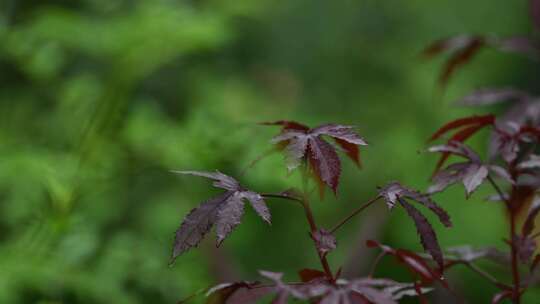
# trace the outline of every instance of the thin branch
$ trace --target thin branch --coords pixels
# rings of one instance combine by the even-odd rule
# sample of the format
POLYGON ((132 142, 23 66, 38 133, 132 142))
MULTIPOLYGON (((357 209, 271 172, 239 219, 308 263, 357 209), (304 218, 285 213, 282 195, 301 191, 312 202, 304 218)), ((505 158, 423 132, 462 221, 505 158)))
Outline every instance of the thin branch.
POLYGON ((297 202, 302 204, 303 202, 304 201, 300 198, 295 197, 284 194, 266 193, 261 193, 261 197, 262 196, 266 198, 276 198, 288 200, 297 202))
POLYGON ((244 176, 247 172, 248 170, 252 168, 258 163, 262 160, 267 157, 273 153, 277 151, 275 147, 273 147, 265 151, 254 159, 241 171, 240 176, 244 176))
MULTIPOLYGON (((507 289, 511 290, 513 287, 505 283, 499 281, 494 277, 490 274, 479 267, 470 261, 464 260, 450 256, 445 256, 445 260, 451 262, 455 265, 460 265, 458 264, 464 265, 474 272, 485 278, 487 280, 494 284, 498 287, 503 289, 507 289)), ((432 256, 422 253, 418 253, 419 256, 426 259, 433 260, 432 256)))
MULTIPOLYGON (((304 165, 302 169, 302 183, 303 195, 302 206, 304 207, 306 218, 310 227, 311 233, 312 235, 319 230, 318 229, 313 213, 311 209, 310 204, 308 197, 309 196, 308 185, 308 167, 306 162, 304 160, 304 165)), ((333 273, 329 265, 326 255, 324 255, 319 251, 315 240, 313 238, 314 245, 322 266, 326 275, 331 282, 334 282, 334 278, 333 273)))
POLYGON ((516 232, 516 217, 513 206, 508 198, 504 196, 504 194, 499 187, 492 178, 488 175, 488 180, 499 195, 505 202, 507 206, 509 212, 510 222, 510 239, 511 255, 512 261, 511 266, 513 282, 512 291, 512 299, 515 304, 520 304, 521 300, 520 281, 521 280, 520 275, 518 263, 517 249, 514 240, 516 232))
POLYGON ((340 228, 352 218, 360 213, 368 207, 377 201, 382 197, 378 196, 373 198, 355 210, 349 215, 343 219, 330 230, 331 233, 333 233, 340 228))
MULTIPOLYGON (((281 194, 277 194, 265 193, 266 194, 261 194, 263 197, 284 199, 293 201, 298 202, 301 204, 305 212, 306 218, 310 228, 312 234, 318 230, 313 213, 310 207, 309 202, 306 198, 302 199, 281 194)), ((333 280, 333 276, 327 260, 325 255, 321 254, 315 245, 321 264, 330 280, 333 280)))
POLYGON ((488 175, 487 178, 490 183, 496 191, 501 199, 506 203, 509 208, 510 208, 510 202, 508 198, 496 183, 490 175, 488 175))
POLYGON ((474 272, 481 276, 495 285, 500 288, 507 289, 511 290, 513 287, 507 284, 503 283, 499 281, 494 277, 476 265, 470 262, 462 262, 461 264, 465 265, 467 267, 474 272))
POLYGON ((520 304, 521 301, 520 296, 521 298, 520 285, 521 287, 520 279, 520 275, 518 263, 518 255, 515 240, 514 242, 516 231, 516 223, 515 214, 509 206, 510 212, 510 221, 511 219, 510 228, 510 237, 511 243, 510 241, 512 260, 512 273, 514 285, 513 292, 513 299, 515 304, 520 304))
POLYGON ((385 257, 387 253, 385 251, 381 251, 377 256, 374 261, 372 265, 371 269, 369 273, 369 276, 370 278, 373 277, 377 267, 381 260, 385 257))

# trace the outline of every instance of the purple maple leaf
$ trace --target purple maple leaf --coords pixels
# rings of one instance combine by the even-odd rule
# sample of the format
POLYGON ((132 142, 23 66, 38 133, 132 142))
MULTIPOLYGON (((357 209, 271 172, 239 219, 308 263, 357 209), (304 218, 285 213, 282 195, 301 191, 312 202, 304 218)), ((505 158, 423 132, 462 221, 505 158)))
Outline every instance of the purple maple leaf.
POLYGON ((436 214, 440 221, 447 227, 451 227, 452 225, 450 218, 446 211, 436 204, 427 194, 423 194, 403 186, 396 182, 391 182, 379 190, 379 195, 384 198, 389 208, 392 209, 398 204, 402 206, 413 220, 420 236, 421 242, 425 250, 429 253, 442 269, 444 264, 442 252, 434 230, 424 215, 406 200, 411 200, 423 205, 436 214))
POLYGON ((341 164, 335 147, 323 138, 325 136, 333 138, 338 146, 354 161, 359 165, 360 163, 358 146, 367 144, 354 130, 352 126, 332 124, 328 124, 313 128, 291 121, 276 121, 278 122, 263 123, 269 125, 278 125, 282 126, 282 130, 280 134, 274 137, 271 142, 282 147, 285 153, 285 157, 287 168, 289 172, 295 169, 304 161, 309 164, 312 170, 319 179, 336 193, 341 172, 341 164))
POLYGON ((199 244, 212 227, 216 225, 217 243, 218 247, 228 235, 240 224, 242 216, 244 212, 244 201, 248 201, 256 212, 263 220, 269 224, 271 218, 269 210, 260 194, 243 188, 234 178, 219 172, 179 171, 173 171, 174 173, 194 175, 208 178, 214 180, 213 186, 227 190, 217 197, 207 200, 197 207, 191 210, 182 223, 176 233, 171 263, 180 255, 199 244))
POLYGON ((449 144, 430 147, 427 151, 438 153, 446 153, 463 157, 468 161, 462 162, 454 163, 439 171, 432 177, 433 183, 428 190, 429 194, 442 191, 451 185, 461 181, 465 188, 467 197, 479 187, 486 179, 491 172, 511 183, 513 183, 511 176, 504 168, 494 165, 484 164, 476 152, 474 152, 471 148, 460 142, 451 141, 449 144))
POLYGON ((481 88, 463 97, 461 100, 457 101, 457 104, 469 106, 475 106, 490 105, 510 101, 515 101, 528 100, 530 97, 527 92, 512 88, 481 88))

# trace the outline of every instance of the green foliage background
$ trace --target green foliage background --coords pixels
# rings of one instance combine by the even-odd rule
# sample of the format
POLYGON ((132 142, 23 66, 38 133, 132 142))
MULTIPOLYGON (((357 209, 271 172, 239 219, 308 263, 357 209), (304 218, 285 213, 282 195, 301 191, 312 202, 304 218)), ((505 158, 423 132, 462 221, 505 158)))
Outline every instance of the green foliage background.
MULTIPOLYGON (((274 220, 271 229, 248 211, 243 225, 217 250, 209 237, 199 249, 182 256, 172 268, 167 266, 175 229, 190 209, 216 192, 203 180, 172 175, 170 169, 215 170, 238 176, 250 162, 269 148, 268 141, 276 130, 254 124, 262 120, 293 119, 314 125, 329 122, 355 124, 371 145, 362 151, 364 166, 360 172, 346 159, 339 196, 314 202, 321 223, 329 227, 353 208, 373 195, 377 186, 394 179, 424 190, 436 158, 419 153, 430 133, 446 120, 484 110, 461 109, 448 102, 479 86, 504 84, 532 88, 539 70, 522 58, 486 51, 456 76, 444 94, 435 86, 440 62, 422 62, 417 54, 428 41, 458 33, 495 33, 500 35, 530 32, 525 1, 481 0, 400 1, 396 0, 275 1, 261 0, 47 0, 0 0, 0 303, 174 303, 194 292, 227 278, 257 279, 257 269, 283 271, 293 280, 298 269, 317 266, 300 209, 281 201, 269 201, 274 220)), ((356 220, 338 235, 340 248, 330 257, 335 268, 344 263, 350 275, 366 275, 374 253, 364 248, 365 239, 372 236, 395 246, 420 249, 414 227, 400 209, 390 214, 380 205, 356 220)), ((506 228, 501 208, 481 200, 490 190, 484 188, 468 201, 463 200, 463 190, 458 187, 436 199, 450 212, 456 227, 450 230, 436 224, 443 247, 467 243, 502 246, 506 228)), ((281 156, 273 154, 255 166, 241 179, 253 189, 267 192, 279 191, 298 184, 297 175, 287 177, 281 156)), ((494 290, 474 275, 453 270, 448 279, 474 303, 486 303, 494 290)), ((405 281, 411 277, 388 260, 378 273, 405 281)), ((433 294, 435 303, 446 303, 445 294, 433 294)), ((533 291, 525 303, 536 303, 533 291)), ((478 139, 476 145, 483 148, 484 140, 478 139)))

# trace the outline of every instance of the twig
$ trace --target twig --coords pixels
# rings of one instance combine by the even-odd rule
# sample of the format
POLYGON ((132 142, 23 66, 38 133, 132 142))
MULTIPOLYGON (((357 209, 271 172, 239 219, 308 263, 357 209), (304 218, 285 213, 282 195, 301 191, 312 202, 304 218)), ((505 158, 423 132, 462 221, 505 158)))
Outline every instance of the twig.
POLYGON ((377 267, 381 260, 386 256, 386 252, 383 251, 378 254, 373 263, 371 269, 369 273, 369 277, 371 278, 373 277, 377 267))
MULTIPOLYGON (((309 193, 308 188, 307 168, 307 163, 304 163, 302 174, 302 184, 303 196, 302 205, 304 208, 306 216, 312 235, 319 230, 318 228, 312 211, 310 205, 308 198, 309 193)), ((321 253, 318 248, 315 240, 313 238, 314 245, 324 271, 330 282, 334 282, 334 278, 333 273, 330 267, 326 256, 321 253)))
POLYGON ((240 176, 244 176, 248 170, 252 168, 258 163, 262 160, 267 157, 274 152, 276 152, 276 148, 274 147, 271 148, 265 151, 254 159, 241 171, 240 176))
POLYGON ((490 274, 485 271, 474 264, 470 262, 464 262, 466 261, 460 263, 464 265, 470 269, 474 272, 481 276, 495 285, 500 288, 505 289, 511 290, 513 287, 507 284, 503 283, 499 281, 490 274))
POLYGON ((510 202, 508 198, 496 183, 490 175, 488 175, 487 178, 490 183, 496 191, 501 199, 507 204, 508 208, 510 208, 510 202))
POLYGON ((515 304, 520 304, 521 300, 520 281, 520 275, 518 263, 517 250, 516 246, 514 241, 516 232, 516 222, 514 209, 509 198, 505 197, 503 193, 499 187, 492 178, 488 175, 487 179, 500 196, 506 203, 509 212, 510 222, 510 237, 511 257, 512 261, 511 266, 513 282, 512 293, 512 299, 515 304))
POLYGON ((304 203, 302 199, 287 195, 283 194, 265 193, 263 193, 260 195, 266 198, 276 198, 288 200, 295 201, 300 203, 304 203))
POLYGON ((377 196, 365 203, 354 211, 349 215, 343 219, 330 230, 331 233, 333 233, 340 228, 351 219, 355 216, 362 212, 365 209, 377 201, 382 197, 378 196, 377 196))

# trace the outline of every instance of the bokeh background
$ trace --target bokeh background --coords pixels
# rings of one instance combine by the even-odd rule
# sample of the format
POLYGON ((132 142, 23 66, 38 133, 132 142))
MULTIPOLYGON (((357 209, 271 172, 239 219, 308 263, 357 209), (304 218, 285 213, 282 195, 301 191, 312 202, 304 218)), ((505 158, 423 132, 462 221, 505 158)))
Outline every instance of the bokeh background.
MULTIPOLYGON (((338 197, 329 195, 313 204, 322 226, 331 226, 351 209, 375 194, 376 186, 395 179, 419 189, 426 189, 436 158, 421 152, 431 132, 446 120, 487 110, 457 108, 451 102, 471 89, 489 85, 509 85, 534 90, 539 77, 538 67, 521 57, 486 50, 456 76, 445 91, 437 87, 436 80, 442 61, 423 62, 417 55, 429 41, 458 33, 491 33, 505 35, 530 32, 525 1, 487 0, 408 0, 295 0, 291 1, 247 0, 0 0, 0 303, 117 303, 172 303, 223 280, 258 279, 257 269, 284 271, 291 280, 299 268, 318 267, 300 208, 282 201, 268 201, 274 218, 271 229, 248 210, 238 230, 216 250, 212 234, 198 249, 181 256, 173 267, 167 266, 175 230, 190 209, 217 192, 203 179, 172 175, 170 169, 215 170, 238 176, 250 162, 269 148, 269 140, 278 130, 257 125, 260 120, 293 119, 312 125, 330 122, 354 124, 371 145, 361 151, 364 165, 360 171, 348 160, 343 158, 344 170, 338 197)), ((381 203, 346 226, 338 235, 339 247, 329 258, 335 268, 343 264, 347 276, 366 275, 375 252, 364 247, 366 238, 375 238, 394 246, 420 250, 414 226, 401 209, 389 213, 381 203)), ((452 215, 455 227, 450 230, 435 222, 443 247, 465 244, 504 246, 506 223, 500 206, 483 200, 490 190, 483 188, 466 202, 461 187, 435 197, 452 215)), ((298 175, 287 176, 281 155, 274 154, 261 161, 240 179, 252 188, 264 192, 280 191, 298 184, 298 175)), ((473 303, 487 303, 494 289, 477 276, 457 269, 448 274, 450 282, 473 303)), ((376 274, 409 280, 410 275, 388 259, 376 274)), ((432 296, 435 303, 454 303, 447 294, 435 292, 432 296)), ((534 290, 525 299, 525 303, 539 303, 534 290)), ((483 151, 487 135, 473 143, 483 151)), ((503 270, 484 265, 497 273, 503 270)))

